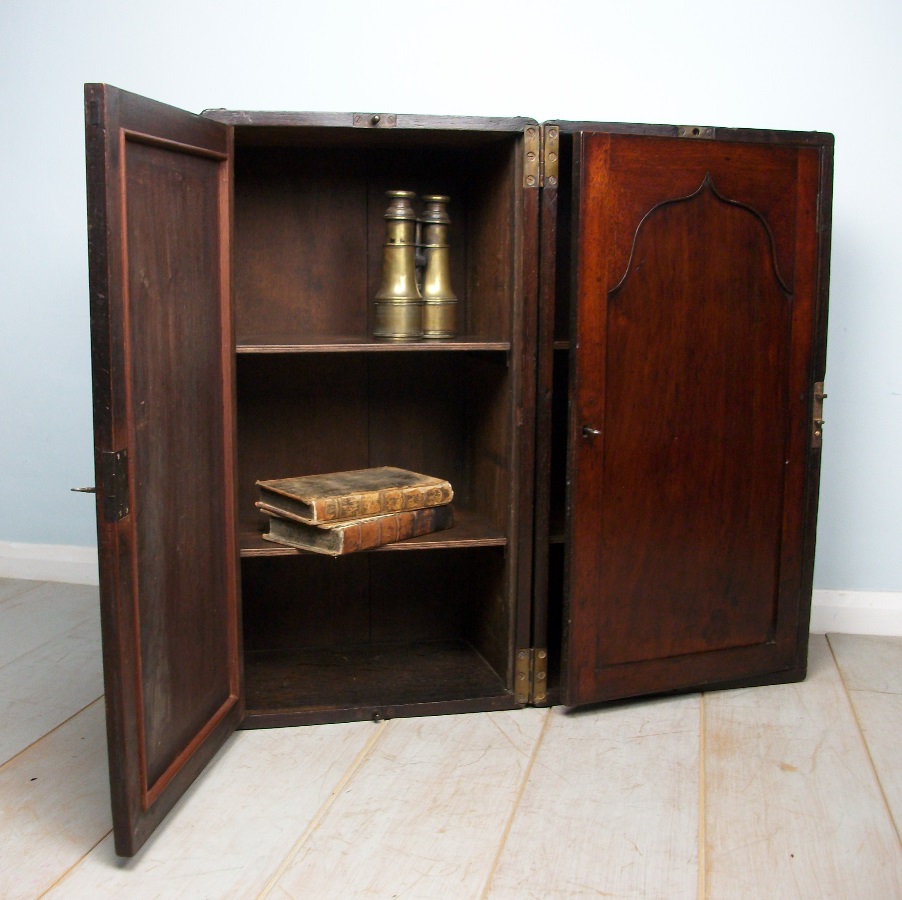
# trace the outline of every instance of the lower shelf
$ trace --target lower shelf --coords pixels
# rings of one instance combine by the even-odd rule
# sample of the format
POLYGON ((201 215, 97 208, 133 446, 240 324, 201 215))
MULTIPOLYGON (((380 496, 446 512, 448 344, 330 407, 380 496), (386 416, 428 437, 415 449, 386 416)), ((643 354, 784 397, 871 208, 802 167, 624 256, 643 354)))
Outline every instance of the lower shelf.
POLYGON ((248 653, 245 660, 246 712, 245 728, 385 718, 416 715, 515 708, 516 703, 499 676, 466 641, 431 641, 417 643, 362 645, 338 648, 248 653))

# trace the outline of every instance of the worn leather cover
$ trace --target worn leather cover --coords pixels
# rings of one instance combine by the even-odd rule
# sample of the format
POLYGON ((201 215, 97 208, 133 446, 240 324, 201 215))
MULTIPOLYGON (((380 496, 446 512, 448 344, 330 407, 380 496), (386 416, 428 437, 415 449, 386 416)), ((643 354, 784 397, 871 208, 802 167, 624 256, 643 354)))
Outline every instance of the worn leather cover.
POLYGON ((394 467, 378 467, 367 469, 256 482, 261 492, 258 507, 268 507, 285 517, 312 524, 349 519, 359 519, 383 514, 444 505, 453 498, 453 491, 449 481, 394 467))
POLYGON ((448 504, 436 507, 405 511, 331 524, 313 525, 274 514, 263 504, 257 504, 270 514, 270 531, 262 535, 265 540, 315 552, 336 556, 373 548, 446 529, 453 525, 453 507, 448 504))

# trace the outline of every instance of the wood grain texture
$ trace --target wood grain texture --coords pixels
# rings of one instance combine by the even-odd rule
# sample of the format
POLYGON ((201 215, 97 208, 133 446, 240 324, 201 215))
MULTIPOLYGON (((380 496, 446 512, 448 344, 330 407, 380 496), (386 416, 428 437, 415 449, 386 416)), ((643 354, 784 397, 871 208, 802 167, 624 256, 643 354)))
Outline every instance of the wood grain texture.
POLYGON ((258 714, 265 711, 268 723, 283 710, 286 723, 370 719, 375 711, 383 717, 437 713, 449 702, 474 701, 463 709, 506 708, 513 705, 507 678, 507 643, 503 640, 506 609, 503 596, 505 548, 481 547, 410 553, 368 552, 337 559, 311 554, 271 558, 256 558, 244 560, 244 628, 246 655, 247 706, 255 728, 264 724, 258 714))
POLYGON ((97 475, 103 451, 128 450, 129 516, 111 523, 104 514, 103 480, 98 478, 98 538, 112 793, 118 845, 122 853, 134 852, 240 719, 237 587, 237 531, 234 520, 233 344, 230 306, 230 132, 221 125, 104 85, 87 85, 86 92, 89 240, 97 475))
POLYGON ((902 839, 902 768, 899 763, 899 735, 902 731, 902 638, 831 634, 827 638, 852 704, 858 725, 862 732, 885 799, 895 823, 897 833, 902 839))
POLYGON ((625 639, 601 640, 596 649, 596 667, 767 642, 775 625, 776 555, 780 528, 786 415, 785 387, 789 302, 775 276, 767 232, 749 210, 723 202, 709 187, 701 187, 691 198, 653 209, 637 233, 630 268, 608 298, 604 435, 600 548, 603 554, 602 594, 621 599, 607 608, 600 632, 625 639))
POLYGON ((775 686, 707 695, 706 700, 706 883, 709 897, 753 898, 840 897, 846 898, 891 897, 902 895, 902 851, 836 667, 823 636, 812 636, 809 678, 804 685, 775 686))
POLYGON ((97 844, 112 829, 108 775, 106 768, 105 718, 102 700, 98 699, 0 768, 3 831, 0 837, 0 895, 10 900, 40 896, 97 844))
POLYGON ((699 697, 693 696, 567 713, 559 709, 551 710, 549 722, 486 897, 492 898, 643 897, 680 898, 696 897, 698 872, 698 805, 700 734, 699 697))
POLYGON ((450 640, 413 643, 373 644, 251 654, 246 658, 248 712, 301 712, 334 708, 347 710, 361 708, 368 712, 367 717, 393 718, 400 707, 454 700, 464 700, 506 695, 500 678, 471 647, 463 642, 450 640))
POLYGON ((98 589, 94 586, 18 580, 12 582, 25 588, 20 591, 9 591, 7 596, 0 600, 2 608, 3 628, 0 632, 0 668, 7 666, 18 658, 58 638, 84 622, 96 623, 98 615, 98 589))
POLYGON ((112 897, 154 898, 164 896, 201 897, 254 897, 276 869, 366 745, 374 729, 372 724, 348 724, 311 729, 280 729, 267 732, 241 732, 235 735, 138 856, 128 861, 117 859, 111 839, 103 841, 47 895, 59 898, 112 897))
POLYGON ((225 408, 221 398, 230 387, 222 384, 219 257, 218 233, 210 234, 209 223, 219 216, 219 162, 134 141, 125 142, 128 292, 124 313, 128 323, 130 429, 136 585, 139 624, 137 647, 142 683, 141 717, 146 788, 149 792, 191 740, 238 688, 228 663, 236 658, 227 615, 234 615, 234 597, 224 610, 217 607, 227 598, 228 570, 222 555, 231 543, 223 510, 223 487, 227 482, 222 444, 225 408))
POLYGON ((45 734, 97 699, 103 692, 102 657, 96 609, 94 615, 67 631, 19 656, 0 668, 0 721, 4 722, 0 734, 0 762, 5 762, 27 748, 45 734))
POLYGON ((386 732, 314 832, 308 835, 271 890, 270 897, 333 896, 339 872, 343 896, 479 897, 488 878, 497 848, 513 808, 546 712, 537 709, 479 715, 400 720, 387 723, 386 732))

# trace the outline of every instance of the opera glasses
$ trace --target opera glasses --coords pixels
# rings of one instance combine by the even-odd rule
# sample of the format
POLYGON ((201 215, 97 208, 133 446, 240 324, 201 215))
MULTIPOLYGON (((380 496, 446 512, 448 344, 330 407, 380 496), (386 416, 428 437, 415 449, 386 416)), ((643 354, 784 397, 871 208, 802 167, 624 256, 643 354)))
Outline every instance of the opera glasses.
POLYGON ((386 214, 386 239, 383 249, 381 284, 374 298, 374 337, 388 340, 409 341, 413 340, 450 338, 455 336, 457 299, 451 288, 448 231, 450 221, 446 209, 450 198, 437 195, 424 196, 425 209, 418 219, 412 205, 417 195, 408 191, 390 191, 386 194, 390 201, 386 214))

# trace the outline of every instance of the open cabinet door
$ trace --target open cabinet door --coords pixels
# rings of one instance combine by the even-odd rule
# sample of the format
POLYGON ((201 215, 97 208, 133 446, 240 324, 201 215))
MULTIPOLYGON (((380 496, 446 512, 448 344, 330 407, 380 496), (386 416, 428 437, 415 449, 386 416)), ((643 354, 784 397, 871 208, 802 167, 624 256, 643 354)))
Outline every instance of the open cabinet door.
POLYGON ((571 376, 568 598, 563 700, 569 705, 685 688, 801 679, 805 674, 821 431, 813 421, 823 380, 832 136, 700 129, 678 138, 677 128, 623 128, 621 132, 578 130, 573 137, 575 320, 571 376))
POLYGON ((133 855, 242 718, 234 484, 234 362, 230 305, 231 131, 227 126, 102 85, 87 85, 86 124, 91 317, 101 609, 112 804, 117 854, 133 855))

